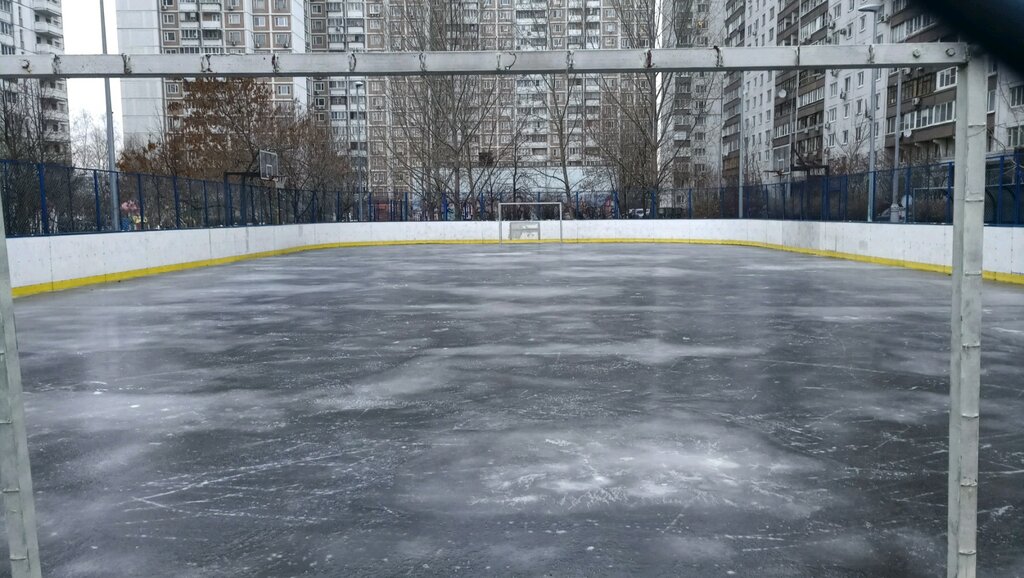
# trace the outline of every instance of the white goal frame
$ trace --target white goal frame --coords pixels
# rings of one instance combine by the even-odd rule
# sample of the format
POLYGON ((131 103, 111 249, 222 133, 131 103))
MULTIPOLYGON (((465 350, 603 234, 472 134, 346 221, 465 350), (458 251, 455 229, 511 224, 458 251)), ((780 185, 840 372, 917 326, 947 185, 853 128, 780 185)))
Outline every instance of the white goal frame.
MULTIPOLYGON (((497 220, 499 244, 505 243, 504 234, 503 223, 508 222, 510 224, 517 221, 503 221, 502 214, 503 207, 514 206, 558 206, 559 243, 564 243, 564 226, 563 228, 564 216, 563 205, 559 202, 503 202, 498 204, 497 220)), ((538 240, 516 240, 515 242, 542 242, 543 240, 538 233, 538 240)), ((532 222, 530 221, 518 221, 521 222, 532 222)), ((508 241, 513 242, 511 238, 508 241)))

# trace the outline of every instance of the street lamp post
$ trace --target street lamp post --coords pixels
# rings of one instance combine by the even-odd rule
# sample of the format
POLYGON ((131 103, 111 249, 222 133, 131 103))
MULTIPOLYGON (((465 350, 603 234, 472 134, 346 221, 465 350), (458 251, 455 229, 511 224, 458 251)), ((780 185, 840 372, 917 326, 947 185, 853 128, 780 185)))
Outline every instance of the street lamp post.
MULTIPOLYGON (((357 172, 359 180, 359 186, 363 188, 364 192, 368 193, 367 172, 367 162, 368 158, 364 155, 362 144, 364 137, 364 133, 368 133, 368 129, 367 106, 360 106, 360 92, 366 93, 364 89, 365 84, 362 80, 354 82, 356 102, 356 115, 357 125, 355 142, 356 146, 358 165, 359 168, 357 172), (360 120, 359 115, 361 113, 365 116, 360 120)), ((366 140, 368 143, 368 134, 365 134, 366 140)))
MULTIPOLYGON (((796 129, 798 102, 798 92, 794 91, 789 128, 789 151, 787 162, 789 165, 786 192, 787 197, 792 195, 793 172, 794 162, 794 141, 796 129)), ((785 99, 788 95, 787 89, 782 88, 777 92, 777 96, 781 99, 785 99)), ((799 75, 797 81, 799 87, 799 75)))
MULTIPOLYGON (((870 108, 870 113, 868 117, 870 122, 869 165, 869 194, 867 216, 867 221, 872 222, 874 218, 874 210, 876 194, 876 124, 875 119, 878 106, 877 97, 877 82, 878 74, 877 69, 872 69, 870 108)), ((877 42, 878 14, 884 6, 879 3, 869 3, 861 6, 858 11, 871 14, 872 20, 872 35, 870 44, 873 45, 877 42)))

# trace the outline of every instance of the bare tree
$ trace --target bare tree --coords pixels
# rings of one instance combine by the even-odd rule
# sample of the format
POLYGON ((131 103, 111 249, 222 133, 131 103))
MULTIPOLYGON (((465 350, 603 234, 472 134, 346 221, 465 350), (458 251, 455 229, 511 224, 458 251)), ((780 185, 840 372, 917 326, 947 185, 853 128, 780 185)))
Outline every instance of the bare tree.
POLYGON ((4 122, 0 138, 0 153, 5 159, 50 163, 63 163, 69 161, 66 138, 66 108, 56 96, 57 80, 41 80, 27 79, 18 81, 2 80, 2 97, 0 101, 0 118, 4 122))
MULTIPOLYGON (((462 219, 462 206, 468 207, 486 188, 495 167, 487 155, 481 163, 480 138, 484 121, 497 113, 498 82, 493 78, 460 76, 425 76, 388 79, 385 92, 386 109, 391 115, 388 135, 384 126, 371 128, 371 138, 386 147, 388 172, 397 176, 396 184, 410 187, 426 212, 439 216, 443 198, 447 199, 450 207, 456 207, 454 218, 462 219)), ((479 42, 476 24, 465 17, 465 1, 429 0, 424 2, 393 4, 386 22, 391 50, 450 51, 477 49, 479 42)))
MULTIPOLYGON (((2 124, 0 135, 0 157, 12 162, 5 163, 3 173, 5 193, 4 204, 4 216, 9 235, 34 234, 58 230, 53 204, 44 212, 43 193, 48 187, 54 193, 49 200, 56 200, 58 188, 63 197, 70 201, 73 189, 71 182, 74 176, 68 171, 48 170, 40 165, 68 163, 67 120, 66 103, 57 97, 59 80, 0 80, 0 117, 2 124), (45 188, 40 190, 41 178, 45 188)), ((72 203, 61 202, 61 208, 68 208, 72 203)), ((72 217, 65 215, 66 221, 72 217)))
MULTIPOLYGON (((648 194, 660 195, 660 191, 668 186, 696 185, 717 180, 716 163, 700 162, 700 157, 712 158, 707 132, 712 127, 709 121, 719 112, 723 82, 721 75, 708 73, 686 74, 652 72, 602 77, 603 97, 616 114, 594 129, 593 135, 605 164, 626 208, 643 206, 648 194)), ((645 48, 707 45, 724 36, 724 31, 712 27, 717 15, 705 12, 707 4, 684 0, 667 3, 657 0, 613 0, 612 4, 619 17, 623 37, 633 48, 645 48)))
MULTIPOLYGON (((78 167, 108 170, 107 141, 107 136, 104 118, 98 119, 88 111, 83 110, 72 120, 70 128, 71 134, 71 154, 73 164, 78 167)), ((115 149, 120 144, 117 140, 115 129, 115 149)))

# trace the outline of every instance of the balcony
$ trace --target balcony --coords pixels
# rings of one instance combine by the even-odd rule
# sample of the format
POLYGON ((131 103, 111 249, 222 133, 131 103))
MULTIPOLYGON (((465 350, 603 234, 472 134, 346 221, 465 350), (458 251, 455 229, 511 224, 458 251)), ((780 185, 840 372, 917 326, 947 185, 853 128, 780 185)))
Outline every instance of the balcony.
POLYGON ((55 109, 46 109, 43 111, 43 115, 46 120, 61 122, 65 122, 66 123, 69 119, 69 114, 67 110, 55 109))
POLYGON ((61 4, 59 0, 35 0, 33 7, 37 14, 41 14, 55 16, 61 16, 61 4))
POLYGON ((223 11, 223 5, 219 2, 212 2, 208 0, 203 0, 200 4, 200 11, 205 13, 206 12, 214 12, 219 13, 223 11))
POLYGON ((64 55, 64 49, 62 44, 57 44, 37 43, 35 51, 37 54, 64 55))
POLYGON ((59 20, 52 20, 48 22, 45 20, 39 20, 34 23, 34 29, 37 35, 45 37, 58 38, 63 38, 63 31, 59 20))

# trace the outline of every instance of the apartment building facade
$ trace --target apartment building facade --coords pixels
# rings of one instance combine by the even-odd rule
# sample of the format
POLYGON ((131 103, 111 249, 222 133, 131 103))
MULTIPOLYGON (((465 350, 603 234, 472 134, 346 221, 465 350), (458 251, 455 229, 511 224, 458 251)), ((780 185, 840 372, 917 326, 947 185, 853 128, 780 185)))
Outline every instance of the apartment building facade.
MULTIPOLYGON (((33 117, 31 131, 39 131, 39 154, 43 157, 54 160, 69 156, 70 132, 66 81, 62 80, 45 80, 41 81, 3 81, 4 108, 19 109, 33 117)), ((64 53, 64 38, 61 5, 60 0, 0 0, 0 53, 5 55, 28 54, 60 55, 64 53)))
MULTIPOLYGON (((305 0, 117 0, 118 40, 122 51, 134 54, 224 54, 306 52, 306 23, 305 0)), ((129 144, 143 144, 177 128, 185 112, 180 105, 184 97, 184 85, 181 79, 127 79, 122 81, 123 122, 125 142, 129 144)), ((275 100, 282 103, 297 102, 304 103, 308 100, 307 80, 303 78, 265 79, 270 86, 275 100)))

